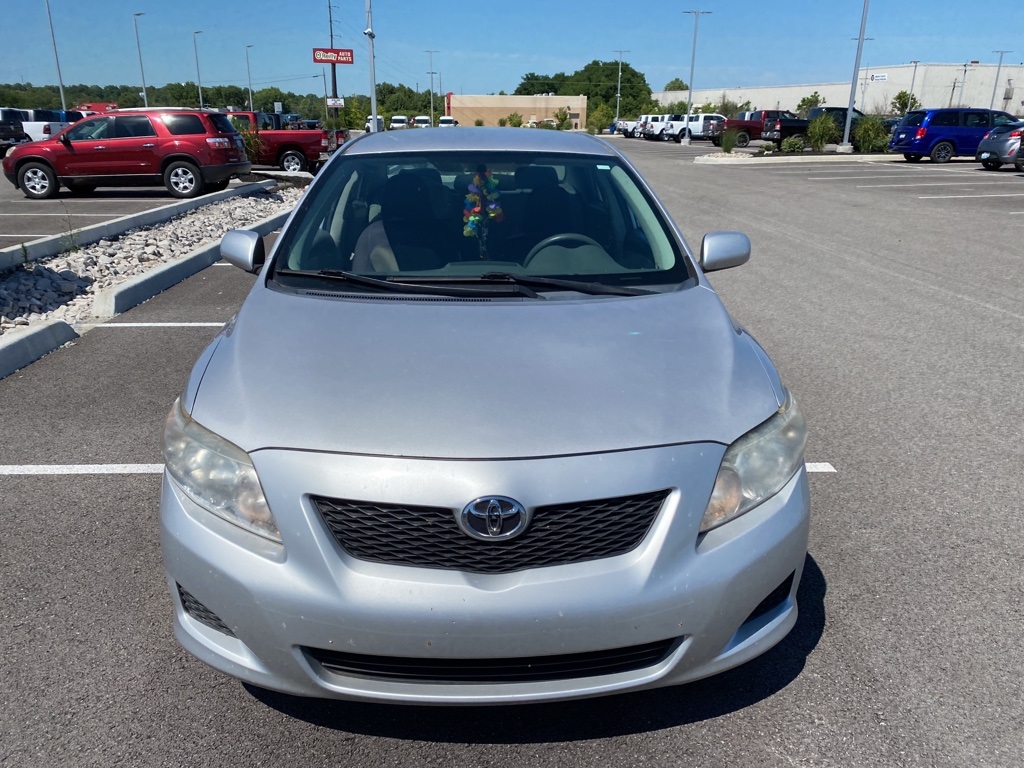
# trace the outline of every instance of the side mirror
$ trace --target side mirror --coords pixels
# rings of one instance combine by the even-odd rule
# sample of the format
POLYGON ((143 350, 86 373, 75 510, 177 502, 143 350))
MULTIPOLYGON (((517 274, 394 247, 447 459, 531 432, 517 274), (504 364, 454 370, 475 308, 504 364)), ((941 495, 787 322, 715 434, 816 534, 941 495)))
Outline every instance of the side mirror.
POLYGON ((69 136, 65 133, 59 137, 59 141, 63 144, 67 146, 71 146, 71 141, 69 136))
POLYGON ((255 273, 259 272, 266 260, 264 239, 258 233, 247 230, 230 230, 223 236, 220 246, 220 254, 223 259, 246 272, 255 273))
POLYGON ((749 239, 745 234, 733 231, 721 231, 707 234, 702 241, 699 262, 702 269, 706 272, 721 270, 738 266, 747 262, 750 258, 751 246, 749 239))

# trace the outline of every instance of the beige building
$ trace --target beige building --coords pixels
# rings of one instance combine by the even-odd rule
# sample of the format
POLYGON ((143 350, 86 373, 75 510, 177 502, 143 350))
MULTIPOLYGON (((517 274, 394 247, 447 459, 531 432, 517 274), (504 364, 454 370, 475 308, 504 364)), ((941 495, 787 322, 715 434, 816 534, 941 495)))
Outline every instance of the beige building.
POLYGON ((451 93, 446 95, 446 112, 464 126, 474 126, 477 120, 482 120, 484 126, 497 126, 499 119, 506 118, 514 112, 522 116, 524 126, 533 121, 539 123, 546 119, 555 117, 555 113, 561 109, 567 110, 574 128, 585 128, 587 117, 587 96, 572 96, 541 95, 527 96, 503 95, 462 95, 451 93))

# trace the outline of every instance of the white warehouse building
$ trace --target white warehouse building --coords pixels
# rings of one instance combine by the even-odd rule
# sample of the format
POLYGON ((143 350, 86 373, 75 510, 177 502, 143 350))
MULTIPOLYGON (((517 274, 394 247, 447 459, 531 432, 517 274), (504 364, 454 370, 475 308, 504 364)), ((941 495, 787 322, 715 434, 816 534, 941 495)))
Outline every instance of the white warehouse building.
MULTIPOLYGON (((1009 64, 938 64, 922 63, 861 67, 854 106, 867 114, 891 115, 891 101, 901 91, 912 91, 924 108, 959 106, 1000 109, 1018 116, 1024 116, 1024 64, 1009 64)), ((795 85, 700 89, 694 91, 695 105, 721 102, 723 95, 730 101, 741 104, 749 100, 751 109, 795 109, 801 100, 817 91, 829 106, 848 106, 851 82, 844 82, 795 85)), ((656 91, 651 96, 662 105, 689 99, 689 91, 656 91)), ((700 72, 699 66, 694 80, 699 84, 700 72)))

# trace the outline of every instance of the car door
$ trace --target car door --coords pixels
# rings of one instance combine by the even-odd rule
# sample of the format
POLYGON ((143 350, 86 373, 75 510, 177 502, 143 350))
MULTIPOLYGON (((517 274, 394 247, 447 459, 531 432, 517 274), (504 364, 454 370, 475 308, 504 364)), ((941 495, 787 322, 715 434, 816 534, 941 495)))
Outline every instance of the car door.
POLYGON ((991 113, 986 110, 965 110, 962 114, 962 121, 957 142, 957 153, 972 156, 976 153, 981 140, 991 127, 991 113))
POLYGON ((113 134, 113 116, 103 116, 84 120, 77 123, 64 133, 60 142, 53 142, 54 148, 52 158, 58 175, 64 177, 83 177, 107 174, 108 161, 107 157, 110 150, 110 138, 113 134))
POLYGON ((149 115, 139 114, 135 115, 118 115, 114 117, 114 135, 109 144, 110 149, 108 156, 110 175, 123 175, 132 176, 154 174, 158 169, 157 162, 156 143, 157 135, 149 115))

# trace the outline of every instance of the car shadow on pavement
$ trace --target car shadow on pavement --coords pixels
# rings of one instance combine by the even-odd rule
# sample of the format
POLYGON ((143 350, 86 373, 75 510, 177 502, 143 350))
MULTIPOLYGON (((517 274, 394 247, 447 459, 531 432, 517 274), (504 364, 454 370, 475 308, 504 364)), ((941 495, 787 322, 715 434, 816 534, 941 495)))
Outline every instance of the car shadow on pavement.
POLYGON ((808 554, 798 594, 799 616, 796 626, 780 644, 763 655, 735 669, 694 683, 649 691, 568 702, 496 707, 435 707, 369 704, 296 697, 244 685, 247 691, 264 704, 284 714, 318 726, 351 733, 396 739, 475 744, 528 744, 597 739, 659 730, 715 718, 748 707, 781 691, 798 676, 824 632, 826 581, 815 560, 808 554))

